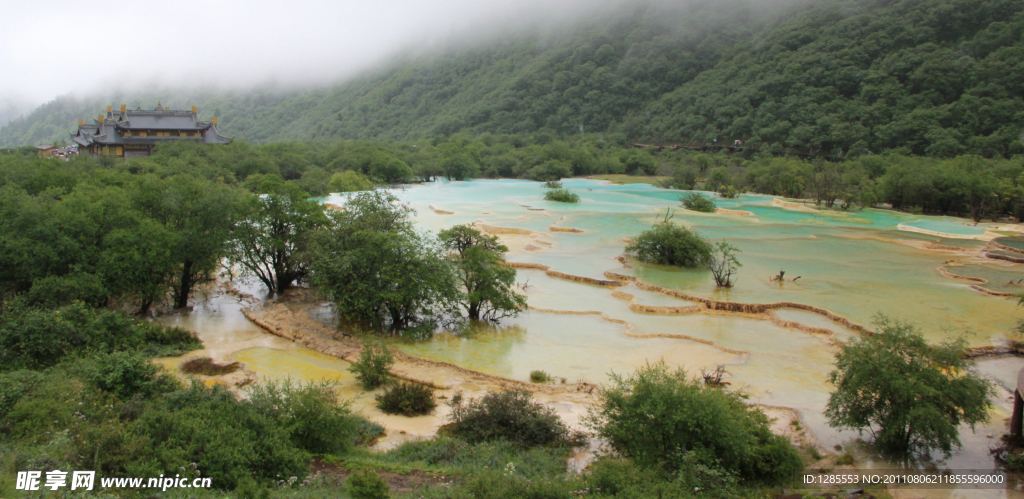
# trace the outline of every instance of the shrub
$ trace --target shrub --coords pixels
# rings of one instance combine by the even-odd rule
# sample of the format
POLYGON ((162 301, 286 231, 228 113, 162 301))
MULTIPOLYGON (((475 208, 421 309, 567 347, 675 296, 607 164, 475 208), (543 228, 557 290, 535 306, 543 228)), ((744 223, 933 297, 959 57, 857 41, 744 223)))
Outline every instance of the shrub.
POLYGON ((563 184, 559 181, 555 180, 552 180, 545 182, 543 186, 546 188, 551 189, 559 189, 563 188, 563 184))
POLYGON ((615 496, 624 491, 641 487, 646 483, 656 482, 664 479, 653 470, 639 468, 633 461, 626 459, 607 457, 595 461, 592 465, 587 468, 589 482, 594 489, 599 489, 604 495, 615 496))
POLYGON ((173 391, 179 386, 178 380, 169 374, 161 372, 161 368, 151 362, 149 358, 132 352, 115 352, 108 354, 98 354, 90 361, 83 362, 82 367, 84 376, 91 384, 104 391, 114 395, 123 401, 127 401, 137 394, 146 397, 161 393, 173 391))
POLYGON ((480 398, 465 402, 460 393, 453 397, 450 403, 452 410, 450 417, 453 424, 454 433, 470 442, 478 442, 501 439, 527 446, 564 442, 569 438, 569 430, 553 409, 543 404, 532 400, 530 392, 525 390, 511 390, 499 392, 489 392, 480 398))
POLYGON ((351 473, 346 480, 346 488, 353 499, 385 499, 390 497, 390 491, 387 484, 375 471, 367 469, 360 469, 351 473))
POLYGON ((709 196, 696 192, 690 192, 680 197, 683 206, 687 209, 700 212, 711 213, 715 212, 716 208, 714 200, 709 196))
POLYGON ((504 499, 563 499, 571 497, 581 497, 583 485, 579 479, 574 477, 568 477, 558 480, 545 480, 527 481, 495 471, 489 471, 465 479, 458 488, 459 492, 441 497, 504 499))
MULTIPOLYGON (((189 389, 174 393, 165 403, 166 408, 146 411, 133 425, 133 432, 147 438, 150 442, 148 449, 158 449, 145 452, 149 466, 157 468, 157 472, 173 473, 182 463, 199 462, 202 475, 212 477, 214 487, 227 490, 235 489, 241 479, 249 477, 259 480, 275 480, 279 477, 304 476, 308 471, 309 454, 298 448, 295 442, 303 441, 297 430, 312 428, 312 433, 323 431, 320 421, 305 414, 297 408, 309 401, 300 395, 283 410, 278 412, 261 405, 273 397, 257 397, 257 403, 239 401, 223 388, 207 388, 201 383, 194 383, 189 389), (291 424, 288 415, 295 415, 298 422, 291 424)), ((314 442, 327 436, 311 436, 314 442)))
POLYGON ((389 349, 381 341, 365 341, 358 359, 347 369, 353 373, 367 391, 378 387, 386 381, 394 361, 389 349))
POLYGON ((178 355, 203 346, 191 331, 135 319, 121 312, 91 308, 80 302, 55 310, 28 307, 23 300, 16 299, 5 302, 0 317, 0 370, 12 370, 21 368, 40 369, 58 364, 67 356, 86 350, 97 352, 109 352, 125 350, 136 350, 148 356, 163 356, 178 355))
POLYGON ((235 490, 236 497, 239 499, 270 499, 270 495, 269 490, 251 478, 247 477, 238 482, 238 486, 235 490))
POLYGON ((32 389, 45 380, 45 376, 40 372, 28 370, 20 370, 6 373, 0 375, 0 420, 2 420, 22 397, 33 390, 32 389))
POLYGON ((544 200, 568 203, 576 203, 580 202, 580 197, 576 194, 566 189, 550 189, 545 192, 544 200))
POLYGON ((249 402, 256 411, 275 420, 297 447, 317 454, 342 452, 350 449, 356 433, 356 426, 347 404, 339 404, 334 390, 334 384, 328 381, 295 383, 290 378, 282 381, 266 381, 248 388, 249 402))
POLYGON ((390 386, 382 393, 375 397, 378 407, 384 412, 390 414, 400 414, 409 416, 426 414, 433 410, 436 406, 432 390, 425 385, 401 382, 390 386))
POLYGON ((4 433, 17 439, 29 442, 49 440, 55 434, 73 425, 76 420, 77 401, 81 399, 87 387, 79 381, 56 373, 37 380, 21 380, 32 385, 19 387, 23 390, 17 402, 12 404, 4 420, 4 433))
POLYGON ((549 374, 542 370, 535 370, 530 372, 530 381, 537 383, 543 383, 549 381, 551 378, 549 374))
POLYGON ((426 440, 421 440, 406 442, 387 452, 382 458, 385 462, 405 464, 417 463, 446 468, 456 468, 463 472, 473 474, 504 467, 511 462, 518 477, 547 477, 564 474, 566 469, 565 455, 569 448, 557 445, 526 448, 511 442, 500 440, 471 444, 462 439, 439 436, 426 440))
POLYGON ((612 385, 604 390, 604 402, 592 410, 586 419, 587 423, 617 451, 642 467, 663 469, 672 473, 687 473, 710 480, 727 480, 730 474, 755 482, 776 483, 791 479, 803 466, 799 454, 786 439, 770 432, 770 419, 759 409, 747 405, 739 395, 715 388, 704 387, 702 381, 688 377, 681 369, 673 372, 662 362, 641 368, 628 378, 612 373, 612 385))
POLYGON ((705 266, 709 262, 713 247, 700 235, 683 227, 674 224, 668 221, 664 221, 656 224, 650 229, 641 233, 626 246, 625 253, 630 256, 648 263, 671 265, 690 268, 697 268, 705 266))

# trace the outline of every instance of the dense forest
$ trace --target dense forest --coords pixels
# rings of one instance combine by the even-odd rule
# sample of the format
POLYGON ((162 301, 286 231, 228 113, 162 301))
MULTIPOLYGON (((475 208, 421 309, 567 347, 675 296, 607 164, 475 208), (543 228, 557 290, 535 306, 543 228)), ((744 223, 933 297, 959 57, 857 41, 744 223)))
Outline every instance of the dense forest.
POLYGON ((535 31, 441 50, 431 55, 401 59, 333 87, 298 91, 269 86, 242 91, 168 90, 88 97, 60 97, 0 129, 0 146, 34 145, 42 142, 66 140, 78 119, 97 115, 109 104, 199 106, 204 117, 217 115, 224 133, 254 143, 351 139, 412 140, 456 134, 547 134, 559 139, 593 132, 632 141, 692 144, 744 140, 749 147, 843 157, 890 151, 908 155, 1009 157, 1024 150, 1020 137, 1024 121, 1024 0, 845 0, 764 5, 732 0, 675 7, 635 5, 552 32, 535 31))
MULTIPOLYGON (((295 142, 254 145, 239 141, 225 146, 205 147, 188 144, 170 144, 160 147, 152 157, 123 162, 76 157, 70 162, 34 158, 34 146, 0 151, 0 185, 18 185, 31 192, 42 193, 54 182, 65 190, 74 187, 75 170, 103 163, 110 171, 194 176, 252 192, 270 189, 295 189, 316 197, 414 181, 459 180, 478 178, 522 178, 540 181, 556 181, 565 177, 603 175, 633 175, 663 187, 685 190, 702 189, 728 198, 747 192, 808 199, 825 208, 846 210, 885 206, 909 212, 971 217, 976 221, 1024 217, 1024 156, 987 158, 970 154, 947 158, 930 158, 893 152, 849 157, 842 161, 774 155, 766 151, 725 148, 715 152, 632 146, 622 134, 591 134, 562 141, 543 131, 529 135, 459 134, 407 142, 375 141, 295 142)), ((113 181, 104 173, 104 182, 113 181)))

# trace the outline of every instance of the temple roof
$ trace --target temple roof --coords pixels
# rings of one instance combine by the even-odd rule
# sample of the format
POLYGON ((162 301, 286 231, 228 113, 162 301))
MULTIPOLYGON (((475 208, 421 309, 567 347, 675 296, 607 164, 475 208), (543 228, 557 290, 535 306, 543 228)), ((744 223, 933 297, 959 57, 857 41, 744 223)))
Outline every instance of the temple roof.
POLYGON ((232 140, 217 133, 215 121, 200 121, 194 106, 192 111, 179 111, 160 108, 153 110, 125 110, 115 113, 108 109, 107 113, 90 124, 81 123, 76 134, 72 135, 72 141, 85 147, 91 144, 112 145, 127 145, 131 144, 150 145, 181 140, 206 143, 228 143, 232 140), (163 137, 153 136, 153 133, 166 131, 189 132, 198 132, 199 136, 193 137, 169 136, 163 137), (125 136, 125 132, 144 131, 153 132, 146 137, 134 136, 125 136))
POLYGON ((212 123, 199 121, 195 115, 189 111, 174 111, 164 110, 148 111, 130 110, 116 115, 119 119, 116 125, 118 128, 152 130, 176 130, 189 131, 204 130, 210 127, 212 123))

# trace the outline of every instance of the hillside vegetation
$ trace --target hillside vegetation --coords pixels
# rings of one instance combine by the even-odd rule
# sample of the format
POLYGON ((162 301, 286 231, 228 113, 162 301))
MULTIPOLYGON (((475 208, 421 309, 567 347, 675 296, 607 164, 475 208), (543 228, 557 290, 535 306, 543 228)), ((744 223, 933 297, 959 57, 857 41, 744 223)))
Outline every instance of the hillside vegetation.
POLYGON ((204 116, 218 115, 222 132, 250 142, 329 141, 340 139, 412 140, 458 133, 545 134, 558 138, 591 133, 611 135, 632 141, 693 144, 744 142, 749 146, 838 157, 892 151, 904 154, 949 157, 965 154, 1008 157, 1024 151, 1020 138, 1024 116, 1024 0, 850 0, 778 4, 770 8, 737 0, 676 7, 634 6, 560 30, 558 34, 530 33, 443 51, 431 57, 408 58, 333 87, 288 92, 270 87, 231 92, 189 91, 56 99, 0 130, 0 146, 28 145, 67 138, 78 119, 98 115, 109 104, 189 106, 197 103, 204 116))

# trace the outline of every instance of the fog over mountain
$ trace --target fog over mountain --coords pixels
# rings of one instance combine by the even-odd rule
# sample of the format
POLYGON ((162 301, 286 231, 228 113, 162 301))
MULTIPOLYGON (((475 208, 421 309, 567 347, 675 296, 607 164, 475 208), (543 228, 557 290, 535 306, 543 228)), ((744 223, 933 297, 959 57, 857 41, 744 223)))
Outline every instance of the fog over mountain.
POLYGON ((4 75, 0 82, 0 125, 44 102, 66 94, 82 96, 100 92, 142 90, 158 87, 196 86, 238 88, 271 82, 277 85, 308 87, 336 82, 399 51, 465 41, 480 33, 488 34, 542 21, 556 22, 601 9, 616 0, 516 0, 496 2, 465 0, 383 0, 376 2, 308 0, 289 1, 188 0, 172 3, 123 3, 114 8, 97 9, 66 0, 44 0, 40 2, 5 2, 3 27, 0 31, 0 64, 4 75))
MULTIPOLYGON (((284 8, 269 6, 235 12, 220 4, 193 20, 123 22, 58 42, 61 37, 4 33, 24 47, 27 39, 40 39, 40 46, 6 53, 8 67, 21 67, 0 91, 0 111, 9 116, 42 98, 45 103, 0 127, 0 148, 67 142, 78 120, 97 116, 109 106, 198 106, 203 120, 217 115, 221 133, 251 143, 357 140, 404 140, 486 134, 580 136, 582 132, 614 136, 618 142, 693 144, 739 140, 756 149, 840 158, 888 151, 934 157, 952 157, 965 154, 1007 158, 1024 152, 1024 0, 706 0, 664 1, 576 0, 549 5, 533 0, 483 7, 452 0, 429 9, 397 0, 369 9, 320 6, 305 0, 284 8), (47 43, 55 54, 73 53, 66 65, 39 63, 47 43)), ((154 18, 158 13, 133 6, 137 18, 154 18)))

